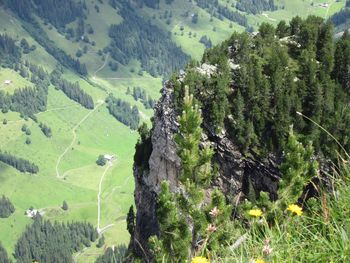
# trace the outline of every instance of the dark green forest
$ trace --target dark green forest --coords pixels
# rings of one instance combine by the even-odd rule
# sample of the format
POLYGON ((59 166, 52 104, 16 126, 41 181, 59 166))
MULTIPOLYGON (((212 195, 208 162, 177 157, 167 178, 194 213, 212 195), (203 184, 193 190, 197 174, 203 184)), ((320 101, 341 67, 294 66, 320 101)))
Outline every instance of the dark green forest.
POLYGON ((13 167, 21 172, 27 172, 33 174, 37 173, 39 171, 39 167, 33 163, 32 163, 29 161, 22 158, 17 157, 9 153, 0 151, 0 161, 9 165, 13 167))
POLYGON ((49 138, 52 137, 52 132, 51 128, 46 125, 42 123, 40 123, 39 126, 44 135, 49 138))
POLYGON ((196 0, 197 5, 202 8, 208 10, 208 11, 212 16, 216 17, 221 20, 225 18, 242 26, 246 27, 248 26, 247 19, 244 15, 239 12, 235 11, 231 11, 228 7, 221 5, 218 0, 196 0))
POLYGON ((108 109, 110 114, 116 118, 116 119, 132 129, 132 130, 136 130, 138 128, 140 120, 139 112, 137 106, 132 106, 127 102, 113 96, 114 95, 109 95, 109 96, 106 100, 108 109))
POLYGON ((12 68, 15 63, 18 63, 21 57, 21 53, 19 48, 15 43, 15 42, 12 38, 5 34, 0 34, 0 65, 3 67, 7 67, 12 68))
POLYGON ((62 27, 78 18, 83 16, 83 3, 77 3, 71 0, 62 2, 58 0, 43 1, 43 0, 28 1, 24 0, 1 0, 0 4, 7 8, 11 9, 17 16, 23 20, 22 26, 38 43, 44 47, 46 51, 54 57, 63 65, 74 70, 76 72, 81 75, 87 75, 87 70, 85 64, 81 64, 79 60, 73 58, 69 55, 65 53, 62 49, 58 48, 52 40, 50 40, 46 33, 41 27, 40 23, 36 20, 35 15, 39 16, 46 21, 51 23, 58 28, 62 27))
POLYGON ((350 1, 348 0, 346 2, 346 3, 345 7, 339 12, 335 14, 330 18, 332 22, 335 26, 339 26, 343 24, 349 23, 350 15, 350 1))
POLYGON ((0 241, 0 262, 3 263, 9 263, 12 261, 10 261, 6 251, 2 245, 0 241))
POLYGON ((116 61, 124 65, 128 63, 133 58, 139 59, 141 62, 142 68, 154 76, 161 75, 170 75, 174 70, 179 69, 188 61, 189 57, 178 47, 171 41, 170 36, 167 32, 152 24, 136 14, 127 4, 121 8, 119 13, 124 19, 122 23, 118 25, 112 25, 110 28, 109 35, 112 40, 108 48, 106 49, 116 61))
POLYGON ((312 140, 317 152, 329 156, 339 148, 331 139, 310 121, 298 115, 297 111, 304 114, 330 131, 348 150, 350 146, 348 138, 350 123, 350 113, 347 106, 349 99, 349 87, 348 71, 350 60, 350 37, 346 33, 336 44, 333 39, 333 26, 319 17, 310 16, 306 20, 299 17, 293 18, 289 24, 282 21, 276 28, 268 24, 261 24, 257 37, 251 37, 246 33, 234 33, 228 41, 205 52, 202 63, 217 64, 217 72, 211 77, 200 74, 195 67, 199 65, 195 62, 188 64, 187 73, 184 82, 179 82, 175 75, 173 79, 178 109, 181 110, 185 84, 189 86, 201 106, 206 122, 217 130, 205 127, 213 132, 219 132, 223 127, 227 130, 232 138, 246 154, 256 154, 264 155, 271 151, 281 153, 290 125, 294 125, 294 128, 305 142, 312 140))
POLYGON ((241 11, 251 14, 258 14, 264 11, 273 11, 277 10, 277 6, 275 5, 274 0, 238 0, 236 4, 236 8, 241 11))
POLYGON ((96 240, 98 236, 97 232, 91 224, 75 222, 65 224, 63 223, 52 223, 41 218, 41 216, 36 216, 34 223, 27 227, 17 242, 15 249, 14 256, 18 263, 25 263, 37 261, 40 262, 56 262, 69 263, 73 262, 72 254, 80 250, 85 246, 86 247, 90 246, 92 242, 96 240))
POLYGON ((114 247, 114 249, 110 248, 111 247, 107 248, 104 254, 98 257, 95 263, 106 263, 119 262, 123 262, 124 258, 125 255, 127 251, 127 247, 123 245, 119 245, 121 246, 114 247))
MULTIPOLYGON (((13 212, 14 214, 15 208, 9 199, 3 195, 2 196, 0 199, 0 218, 8 218, 13 212)), ((1 255, 0 257, 1 260, 1 255)), ((1 251, 0 253, 1 254, 1 251)))
POLYGON ((81 89, 79 84, 78 82, 74 83, 72 83, 66 80, 61 78, 61 74, 63 73, 56 69, 51 74, 51 82, 57 89, 61 90, 71 99, 82 105, 84 107, 88 109, 93 109, 94 107, 94 103, 92 97, 88 94, 82 89, 81 89))
MULTIPOLYGON (((132 94, 132 95, 135 100, 136 101, 140 100, 145 107, 147 109, 151 109, 155 106, 156 102, 156 101, 151 98, 152 97, 148 95, 146 90, 140 87, 133 87, 132 94)), ((127 94, 130 94, 131 92, 129 88, 128 87, 127 94)))

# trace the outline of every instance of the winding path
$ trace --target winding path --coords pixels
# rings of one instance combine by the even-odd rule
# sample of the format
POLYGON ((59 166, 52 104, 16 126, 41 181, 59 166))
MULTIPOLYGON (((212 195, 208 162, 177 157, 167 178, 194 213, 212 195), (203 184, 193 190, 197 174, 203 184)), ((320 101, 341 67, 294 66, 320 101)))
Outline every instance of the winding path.
POLYGON ((109 162, 104 172, 101 177, 99 184, 99 189, 97 197, 98 199, 98 207, 97 224, 97 231, 99 234, 105 229, 108 227, 112 226, 114 224, 108 225, 108 226, 101 229, 100 226, 100 222, 101 212, 100 214, 101 206, 101 198, 102 186, 103 180, 105 176, 108 171, 113 165, 113 163, 109 162))
POLYGON ((329 4, 324 18, 326 20, 328 16, 329 11, 331 7, 333 4, 333 2, 329 4))
POLYGON ((109 56, 109 53, 107 53, 107 54, 104 61, 103 65, 95 71, 93 75, 93 79, 95 79, 98 72, 102 70, 107 64, 109 56))
POLYGON ((56 177, 58 178, 62 178, 60 175, 59 170, 59 166, 62 159, 73 145, 75 141, 77 136, 76 133, 77 128, 94 112, 102 105, 105 103, 103 102, 101 103, 99 103, 94 109, 90 111, 74 126, 72 130, 73 136, 73 138, 71 142, 64 151, 59 157, 56 163, 56 168, 55 166, 56 172, 56 177))

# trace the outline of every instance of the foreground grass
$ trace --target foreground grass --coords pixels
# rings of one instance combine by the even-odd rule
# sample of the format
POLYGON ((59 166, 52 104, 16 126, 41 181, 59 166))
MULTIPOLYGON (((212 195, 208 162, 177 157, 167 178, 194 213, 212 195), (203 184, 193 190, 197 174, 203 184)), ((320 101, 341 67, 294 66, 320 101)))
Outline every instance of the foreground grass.
POLYGON ((222 253, 212 256, 214 262, 350 262, 350 211, 349 207, 350 199, 350 168, 347 164, 342 169, 340 174, 333 180, 331 189, 322 191, 319 198, 309 200, 303 209, 304 211, 301 216, 293 215, 290 212, 286 213, 284 219, 272 225, 267 223, 263 216, 260 218, 253 218, 247 223, 251 226, 248 229, 237 223, 232 228, 232 240, 226 241, 230 244, 226 250, 222 253), (272 251, 268 253, 264 250, 267 240, 272 251))

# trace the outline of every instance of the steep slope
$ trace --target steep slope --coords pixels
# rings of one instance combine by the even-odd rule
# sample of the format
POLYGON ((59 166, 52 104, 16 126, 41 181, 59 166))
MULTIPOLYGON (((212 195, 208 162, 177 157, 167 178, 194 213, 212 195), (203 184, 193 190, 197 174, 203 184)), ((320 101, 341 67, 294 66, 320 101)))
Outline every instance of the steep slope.
POLYGON ((344 32, 344 31, 349 29, 350 25, 350 1, 347 1, 345 7, 341 9, 338 13, 336 13, 330 18, 337 28, 337 31, 340 32, 344 32))
MULTIPOLYGON (((44 218, 57 221, 85 220, 97 226, 98 195, 101 201, 101 228, 113 224, 105 233, 106 247, 126 243, 129 239, 124 220, 129 207, 133 203, 132 160, 134 146, 137 140, 137 134, 124 124, 130 122, 117 114, 129 107, 125 112, 131 112, 131 107, 137 106, 140 120, 149 123, 153 112, 145 103, 145 98, 158 99, 163 76, 179 68, 191 57, 200 58, 206 47, 220 42, 234 31, 255 30, 262 21, 277 22, 281 17, 290 18, 295 12, 301 16, 314 13, 324 16, 327 10, 317 5, 311 6, 309 2, 299 0, 291 2, 277 1, 277 10, 261 11, 253 15, 250 10, 238 11, 234 4, 211 0, 209 9, 199 1, 161 1, 155 4, 151 1, 133 1, 127 5, 121 1, 86 1, 72 0, 63 2, 55 0, 46 1, 0 0, 0 32, 11 37, 21 54, 19 61, 16 52, 10 57, 19 63, 9 66, 1 53, 1 63, 6 67, 0 69, 0 91, 7 95, 16 93, 18 100, 12 108, 2 107, 0 150, 8 151, 19 158, 23 158, 38 165, 40 171, 31 177, 1 162, 0 191, 9 197, 16 207, 15 215, 0 221, 0 239, 11 256, 17 240, 31 219, 23 216, 24 211, 32 206, 44 212, 44 218), (100 154, 115 153, 118 159, 108 171, 101 184, 102 190, 98 190, 105 168, 94 164, 100 154), (102 104, 109 94, 123 101, 111 116, 108 103, 102 104), (31 93, 41 82, 46 87, 39 92, 31 93), (70 209, 64 212, 60 207, 66 200, 70 209), (134 89, 143 91, 142 96, 128 92, 134 89), (116 29, 122 41, 117 41, 112 29, 116 29), (18 92, 19 88, 30 87, 26 92, 18 92), (33 101, 39 101, 39 107, 34 107, 33 101), (140 30, 153 33, 145 36, 140 30), (157 41, 157 46, 152 46, 152 40, 157 41), (138 19, 130 23, 130 17, 138 19), (60 77, 53 82, 52 76, 60 77), (10 85, 4 84, 8 80, 12 81, 10 85), (148 45, 140 47, 140 42, 148 45), (26 105, 25 110, 19 105, 26 105)), ((77 254, 76 260, 83 262, 92 262, 104 249, 93 246, 77 254)), ((328 15, 340 9, 344 1, 333 3, 328 15)), ((235 150, 231 150, 228 159, 239 152, 235 150)), ((218 140, 218 145, 225 145, 226 141, 218 140)))
MULTIPOLYGON (((292 124, 300 139, 306 144, 311 140, 316 149, 317 157, 324 162, 336 159, 336 152, 346 153, 325 133, 321 132, 313 121, 319 123, 337 137, 346 150, 350 148, 346 137, 350 112, 345 108, 349 99, 348 88, 340 75, 345 76, 339 71, 345 61, 341 62, 341 57, 348 57, 349 53, 346 47, 349 42, 349 36, 345 37, 334 46, 332 26, 319 18, 311 16, 304 20, 298 18, 292 19, 289 25, 282 22, 275 28, 267 24, 262 24, 257 35, 235 34, 222 44, 206 52, 201 63, 192 62, 185 71, 175 76, 162 88, 162 96, 155 109, 155 116, 150 134, 141 132, 141 140, 136 147, 134 168, 135 186, 135 202, 137 209, 135 225, 130 244, 132 252, 145 260, 152 260, 157 251, 149 251, 149 237, 156 235, 162 240, 162 234, 168 235, 160 229, 157 210, 161 185, 164 180, 168 181, 172 192, 178 194, 183 192, 185 187, 180 181, 182 174, 182 164, 178 154, 181 149, 174 141, 179 132, 178 116, 182 113, 186 85, 194 96, 196 102, 201 107, 204 120, 200 146, 210 145, 214 151, 212 160, 213 167, 217 167, 217 174, 208 187, 203 189, 205 202, 209 202, 216 186, 225 196, 226 202, 236 211, 238 202, 262 191, 269 193, 271 200, 277 199, 277 184, 281 177, 280 168, 289 128, 292 124), (300 113, 304 113, 309 118, 302 118, 300 113)), ((192 233, 194 227, 189 220, 189 228, 192 233)), ((190 201, 179 199, 183 204, 190 201)), ((326 171, 327 164, 321 168, 326 171)))

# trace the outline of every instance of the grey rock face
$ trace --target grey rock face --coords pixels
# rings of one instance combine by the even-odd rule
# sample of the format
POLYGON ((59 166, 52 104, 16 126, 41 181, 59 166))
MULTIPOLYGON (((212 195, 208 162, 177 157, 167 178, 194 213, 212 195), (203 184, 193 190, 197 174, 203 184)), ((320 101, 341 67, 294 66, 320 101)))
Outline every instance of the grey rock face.
MULTIPOLYGON (((135 185, 135 202, 137 210, 135 232, 130 245, 134 252, 138 255, 143 257, 145 261, 151 261, 151 256, 147 248, 147 241, 150 236, 159 234, 159 227, 156 216, 156 199, 160 189, 160 185, 163 180, 168 180, 172 191, 177 191, 179 186, 178 177, 181 169, 181 165, 174 140, 174 136, 178 131, 177 115, 175 110, 173 89, 171 83, 167 82, 162 90, 162 96, 155 108, 154 125, 152 135, 152 142, 153 150, 149 160, 149 171, 141 171, 138 167, 134 167, 135 185)), ((228 201, 235 205, 238 199, 244 196, 244 191, 247 187, 248 177, 256 189, 272 192, 276 192, 279 175, 276 165, 272 160, 263 162, 251 159, 244 158, 232 141, 228 137, 225 130, 218 134, 204 124, 204 133, 202 137, 202 144, 210 143, 215 150, 214 161, 218 166, 218 175, 212 184, 213 187, 219 187, 226 196, 228 201)))
POLYGON ((149 160, 149 171, 141 171, 138 167, 134 167, 135 187, 135 202, 137 210, 136 221, 136 226, 134 236, 131 242, 132 247, 135 253, 143 257, 146 261, 151 259, 151 255, 147 252, 147 241, 150 236, 158 234, 158 224, 156 216, 156 197, 160 190, 161 181, 168 180, 170 183, 171 189, 175 191, 178 185, 178 177, 180 170, 180 160, 176 152, 176 145, 174 141, 174 135, 178 130, 178 126, 173 101, 174 101, 171 84, 167 83, 162 90, 162 97, 155 107, 154 124, 152 135, 152 142, 153 150, 149 160))

